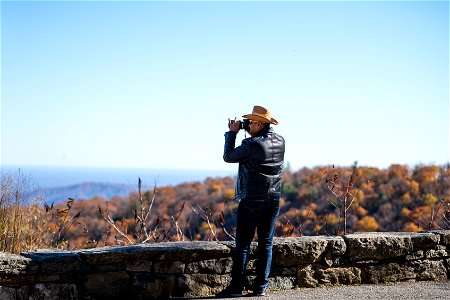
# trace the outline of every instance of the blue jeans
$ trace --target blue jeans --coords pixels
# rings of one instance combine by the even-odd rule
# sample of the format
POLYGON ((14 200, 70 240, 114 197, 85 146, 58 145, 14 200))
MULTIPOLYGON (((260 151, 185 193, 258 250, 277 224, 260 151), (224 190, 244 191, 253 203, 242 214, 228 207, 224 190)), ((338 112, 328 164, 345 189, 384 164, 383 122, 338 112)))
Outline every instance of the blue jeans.
POLYGON ((232 280, 231 285, 235 290, 243 290, 244 286, 245 272, 250 250, 250 246, 256 230, 258 237, 258 250, 256 272, 256 278, 254 292, 259 292, 263 291, 267 288, 271 265, 272 257, 272 242, 274 234, 274 227, 279 211, 280 196, 269 196, 265 199, 259 200, 252 200, 242 199, 239 205, 237 213, 236 246, 233 258, 232 280))

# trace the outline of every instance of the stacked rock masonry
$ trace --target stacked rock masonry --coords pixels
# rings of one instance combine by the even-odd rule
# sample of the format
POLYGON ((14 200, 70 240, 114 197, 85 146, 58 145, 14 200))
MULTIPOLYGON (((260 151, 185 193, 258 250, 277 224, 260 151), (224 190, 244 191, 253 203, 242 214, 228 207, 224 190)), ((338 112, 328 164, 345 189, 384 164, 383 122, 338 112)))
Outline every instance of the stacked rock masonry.
MULTIPOLYGON (((212 295, 222 290, 230 282, 233 242, 170 242, 163 243, 99 248, 76 251, 40 250, 16 255, 0 253, 0 299, 150 299, 176 297, 198 297, 212 295)), ((297 287, 311 287, 339 284, 343 285, 408 281, 446 281, 450 279, 450 231, 431 231, 418 233, 359 233, 338 237, 322 236, 274 239, 273 260, 269 288, 276 289, 291 289, 297 287)), ((248 267, 247 285, 251 286, 254 277, 256 262, 255 258, 256 245, 254 243, 248 267)))

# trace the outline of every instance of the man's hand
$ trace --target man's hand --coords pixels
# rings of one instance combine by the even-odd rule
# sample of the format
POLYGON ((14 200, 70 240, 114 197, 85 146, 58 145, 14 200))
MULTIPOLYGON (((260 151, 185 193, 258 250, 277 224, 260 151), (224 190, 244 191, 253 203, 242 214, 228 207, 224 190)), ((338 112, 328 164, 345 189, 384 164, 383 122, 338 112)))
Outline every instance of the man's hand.
POLYGON ((231 132, 232 131, 238 133, 240 129, 240 121, 235 119, 233 120, 228 119, 228 126, 231 132))

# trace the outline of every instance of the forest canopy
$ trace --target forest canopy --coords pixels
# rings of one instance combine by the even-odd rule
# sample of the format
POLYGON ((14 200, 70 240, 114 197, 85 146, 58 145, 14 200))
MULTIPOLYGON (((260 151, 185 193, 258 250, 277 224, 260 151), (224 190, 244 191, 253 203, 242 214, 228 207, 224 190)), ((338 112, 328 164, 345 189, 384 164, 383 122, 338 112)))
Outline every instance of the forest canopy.
MULTIPOLYGON (((6 187, 2 187, 2 201, 0 205, 0 226, 4 232, 21 229, 17 226, 20 215, 25 225, 27 220, 40 220, 39 231, 42 241, 32 243, 28 248, 48 246, 70 249, 97 247, 108 245, 120 245, 145 242, 155 242, 185 240, 233 240, 235 232, 235 220, 238 203, 234 199, 235 177, 208 178, 202 182, 188 182, 172 186, 157 186, 149 190, 142 189, 142 182, 136 177, 136 191, 124 197, 117 196, 107 199, 96 197, 89 199, 69 199, 56 205, 45 203, 44 207, 31 203, 21 203, 15 206, 14 193, 9 193, 13 201, 6 199, 6 187), (14 228, 10 223, 11 210, 16 218, 14 228)), ((275 230, 278 237, 289 237, 307 235, 338 235, 360 231, 414 231, 438 229, 450 229, 450 164, 442 166, 430 165, 418 165, 411 168, 404 165, 392 165, 386 169, 367 167, 324 167, 304 168, 294 171, 287 168, 283 171, 283 181, 280 211, 275 230), (340 198, 344 193, 346 198, 340 198)), ((2 235, 2 242, 7 244, 7 235, 2 235)), ((29 225, 25 231, 34 230, 29 225)), ((27 248, 26 242, 21 249, 27 248)), ((21 233, 25 237, 31 234, 21 233)))

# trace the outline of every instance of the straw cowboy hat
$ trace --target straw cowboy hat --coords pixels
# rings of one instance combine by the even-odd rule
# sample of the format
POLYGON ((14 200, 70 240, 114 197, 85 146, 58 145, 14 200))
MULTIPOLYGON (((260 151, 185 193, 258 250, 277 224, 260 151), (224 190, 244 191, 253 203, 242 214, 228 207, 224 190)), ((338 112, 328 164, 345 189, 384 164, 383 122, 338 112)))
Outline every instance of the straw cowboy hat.
POLYGON ((271 112, 267 109, 261 106, 254 106, 251 114, 247 114, 242 116, 244 118, 260 121, 266 123, 270 123, 276 125, 278 124, 278 121, 271 117, 271 112))

